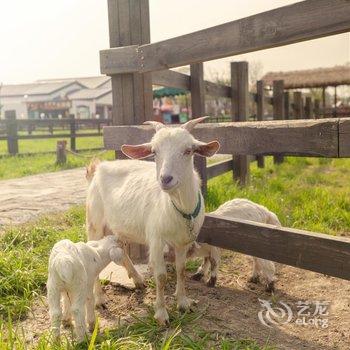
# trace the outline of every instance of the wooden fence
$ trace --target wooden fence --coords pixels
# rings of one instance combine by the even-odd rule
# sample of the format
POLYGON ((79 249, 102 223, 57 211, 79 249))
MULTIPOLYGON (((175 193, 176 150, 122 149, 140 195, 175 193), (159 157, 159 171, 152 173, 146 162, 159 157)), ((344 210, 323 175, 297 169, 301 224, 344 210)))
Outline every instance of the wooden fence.
MULTIPOLYGON (((19 145, 19 140, 36 140, 51 139, 70 138, 70 150, 75 152, 78 151, 82 151, 82 149, 77 149, 76 144, 76 139, 82 137, 87 137, 102 136, 102 129, 104 126, 111 125, 111 119, 75 119, 73 114, 70 118, 64 119, 46 119, 42 120, 34 119, 15 119, 15 118, 0 120, 0 130, 3 130, 0 134, 0 141, 6 141, 8 154, 9 155, 26 154, 24 155, 35 154, 25 151, 20 152, 19 145), (91 132, 91 129, 96 129, 96 131, 91 132)), ((54 149, 53 151, 41 152, 42 153, 55 153, 54 149)), ((93 149, 97 151, 97 148, 86 148, 89 150, 93 149)))
MULTIPOLYGON (((263 155, 273 155, 278 164, 284 155, 330 157, 350 157, 350 119, 290 120, 291 112, 295 119, 312 118, 319 103, 306 100, 304 109, 301 92, 294 92, 292 109, 289 95, 283 89, 283 82, 274 82, 272 100, 274 121, 263 121, 266 101, 263 82, 257 82, 257 122, 247 122, 249 93, 247 80, 248 66, 246 62, 231 62, 231 86, 222 86, 203 81, 203 62, 219 58, 295 43, 350 31, 350 2, 346 0, 307 0, 186 35, 150 44, 149 8, 147 0, 108 0, 110 43, 111 49, 101 51, 101 72, 112 76, 113 102, 113 125, 104 129, 105 148, 119 151, 123 143, 140 143, 149 140, 153 132, 149 127, 137 125, 152 118, 152 84, 185 88, 191 92, 192 110, 195 116, 205 115, 205 95, 223 96, 232 99, 232 123, 201 125, 193 134, 204 141, 218 138, 223 146, 221 152, 233 155, 233 159, 207 168, 203 158, 197 158, 196 164, 205 180, 233 168, 235 179, 244 185, 247 181, 249 172, 249 155, 258 155, 259 166, 263 166, 263 155), (190 77, 166 69, 190 64, 190 77)), ((198 240, 221 247, 294 266, 350 280, 350 240, 288 228, 277 228, 273 226, 207 215, 198 240)), ((135 259, 143 256, 144 250, 136 245, 131 245, 130 252, 135 259)))

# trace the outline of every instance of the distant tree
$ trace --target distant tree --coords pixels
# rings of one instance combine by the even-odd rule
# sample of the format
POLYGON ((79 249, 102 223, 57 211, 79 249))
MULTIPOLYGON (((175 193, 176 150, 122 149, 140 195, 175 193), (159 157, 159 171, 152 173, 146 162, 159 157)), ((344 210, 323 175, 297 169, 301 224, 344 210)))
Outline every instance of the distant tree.
POLYGON ((261 61, 252 61, 250 62, 249 63, 249 81, 250 91, 252 91, 256 92, 256 82, 262 78, 263 74, 263 65, 261 61))

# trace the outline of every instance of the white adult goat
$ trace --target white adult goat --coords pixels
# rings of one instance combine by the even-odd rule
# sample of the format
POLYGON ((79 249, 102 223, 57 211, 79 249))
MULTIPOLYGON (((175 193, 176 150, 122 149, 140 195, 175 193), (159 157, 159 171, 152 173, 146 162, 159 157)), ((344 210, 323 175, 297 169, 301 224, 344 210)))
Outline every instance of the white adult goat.
POLYGON ((120 247, 116 236, 109 235, 99 241, 95 241, 74 243, 69 240, 62 240, 55 244, 50 254, 47 287, 48 300, 52 333, 56 338, 60 336, 60 329, 62 316, 62 312, 60 303, 62 295, 63 303, 63 322, 70 323, 73 314, 76 334, 78 341, 82 341, 87 333, 85 314, 90 331, 94 329, 95 321, 93 288, 95 281, 99 274, 111 261, 120 264, 123 258, 124 252, 120 247))
MULTIPOLYGON (((265 207, 246 199, 241 199, 237 198, 226 202, 220 206, 210 214, 226 217, 233 219, 240 219, 269 224, 281 227, 281 223, 276 215, 265 207)), ((195 280, 200 280, 210 272, 210 276, 207 285, 215 287, 220 260, 220 249, 205 243, 195 244, 195 246, 191 250, 191 255, 188 257, 203 257, 203 263, 192 277, 195 280)), ((261 279, 263 280, 266 292, 271 292, 274 290, 275 272, 275 264, 271 261, 259 258, 253 257, 252 256, 253 264, 252 274, 249 281, 256 283, 261 279)))
MULTIPOLYGON (((102 237, 106 228, 117 234, 121 241, 147 244, 149 248, 149 257, 156 283, 155 319, 161 324, 166 324, 169 320, 165 305, 164 290, 166 279, 166 266, 163 253, 164 247, 167 243, 175 248, 177 279, 176 293, 178 309, 183 310, 189 309, 192 303, 186 296, 184 282, 186 253, 199 232, 204 220, 204 206, 203 199, 200 189, 200 180, 193 164, 193 155, 210 156, 216 153, 220 146, 217 141, 206 143, 196 140, 190 133, 196 124, 208 117, 202 117, 188 122, 180 127, 166 127, 162 124, 157 122, 146 122, 155 128, 156 132, 150 143, 132 146, 128 145, 122 145, 122 152, 131 158, 139 159, 154 155, 155 163, 136 160, 119 160, 112 162, 103 162, 99 165, 88 189, 87 202, 87 226, 89 239, 96 239, 102 237)), ((129 272, 142 282, 142 279, 135 271, 129 259, 124 265, 129 272)), ((99 301, 103 302, 100 285, 97 280, 95 291, 99 301)))

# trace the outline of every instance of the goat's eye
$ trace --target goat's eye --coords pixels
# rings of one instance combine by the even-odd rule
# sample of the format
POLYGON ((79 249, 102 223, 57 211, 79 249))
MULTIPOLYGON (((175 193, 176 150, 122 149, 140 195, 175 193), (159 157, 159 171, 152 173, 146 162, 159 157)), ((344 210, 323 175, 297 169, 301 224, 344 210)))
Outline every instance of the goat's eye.
POLYGON ((183 154, 186 155, 190 155, 192 153, 192 149, 186 149, 183 154))

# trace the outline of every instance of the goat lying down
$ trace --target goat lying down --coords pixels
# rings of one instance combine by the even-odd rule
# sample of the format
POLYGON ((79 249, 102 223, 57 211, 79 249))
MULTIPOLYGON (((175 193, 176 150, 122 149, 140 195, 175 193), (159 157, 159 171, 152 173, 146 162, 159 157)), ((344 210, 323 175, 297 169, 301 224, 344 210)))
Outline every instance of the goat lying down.
POLYGON ((87 333, 86 319, 91 332, 94 328, 95 322, 93 286, 95 281, 99 274, 111 261, 120 264, 123 258, 124 252, 120 247, 116 236, 109 235, 99 241, 95 241, 74 243, 67 239, 60 241, 54 245, 49 258, 49 269, 47 285, 47 291, 52 333, 56 339, 60 336, 61 319, 66 324, 71 324, 71 317, 73 316, 75 324, 75 329, 77 340, 82 341, 87 333), (63 316, 60 303, 62 296, 63 302, 63 316))
MULTIPOLYGON (((204 203, 200 188, 200 179, 194 168, 193 161, 194 153, 207 158, 216 153, 220 146, 217 141, 205 143, 195 139, 190 133, 196 124, 207 118, 203 117, 188 122, 179 127, 167 127, 157 122, 147 122, 157 131, 149 143, 137 145, 123 145, 122 152, 130 158, 139 159, 155 155, 155 163, 136 160, 118 160, 99 164, 88 188, 86 208, 87 212, 87 230, 89 240, 100 239, 107 228, 118 236, 121 241, 145 244, 149 247, 149 258, 156 284, 155 319, 161 324, 167 324, 169 319, 165 304, 164 290, 166 282, 166 267, 163 250, 167 243, 175 248, 177 279, 176 295, 178 309, 187 310, 193 302, 185 294, 184 276, 186 255, 189 248, 195 240, 203 223, 204 217, 204 203)), ((142 277, 138 274, 128 257, 122 263, 132 277, 142 284, 142 277)), ((98 281, 95 282, 95 294, 98 304, 103 302, 103 294, 98 281)))
MULTIPOLYGON (((280 228, 281 224, 276 215, 265 207, 246 199, 234 199, 224 203, 211 213, 218 216, 222 216, 234 219, 240 219, 279 226, 280 228)), ((189 258, 203 257, 203 262, 191 279, 200 280, 205 276, 209 276, 207 283, 208 286, 215 286, 217 278, 217 274, 220 262, 220 252, 219 248, 203 243, 196 243, 194 248, 190 250, 189 258)), ((252 257, 252 274, 249 282, 258 283, 260 279, 264 284, 266 292, 271 292, 274 290, 275 274, 275 265, 273 262, 260 258, 252 257)))

